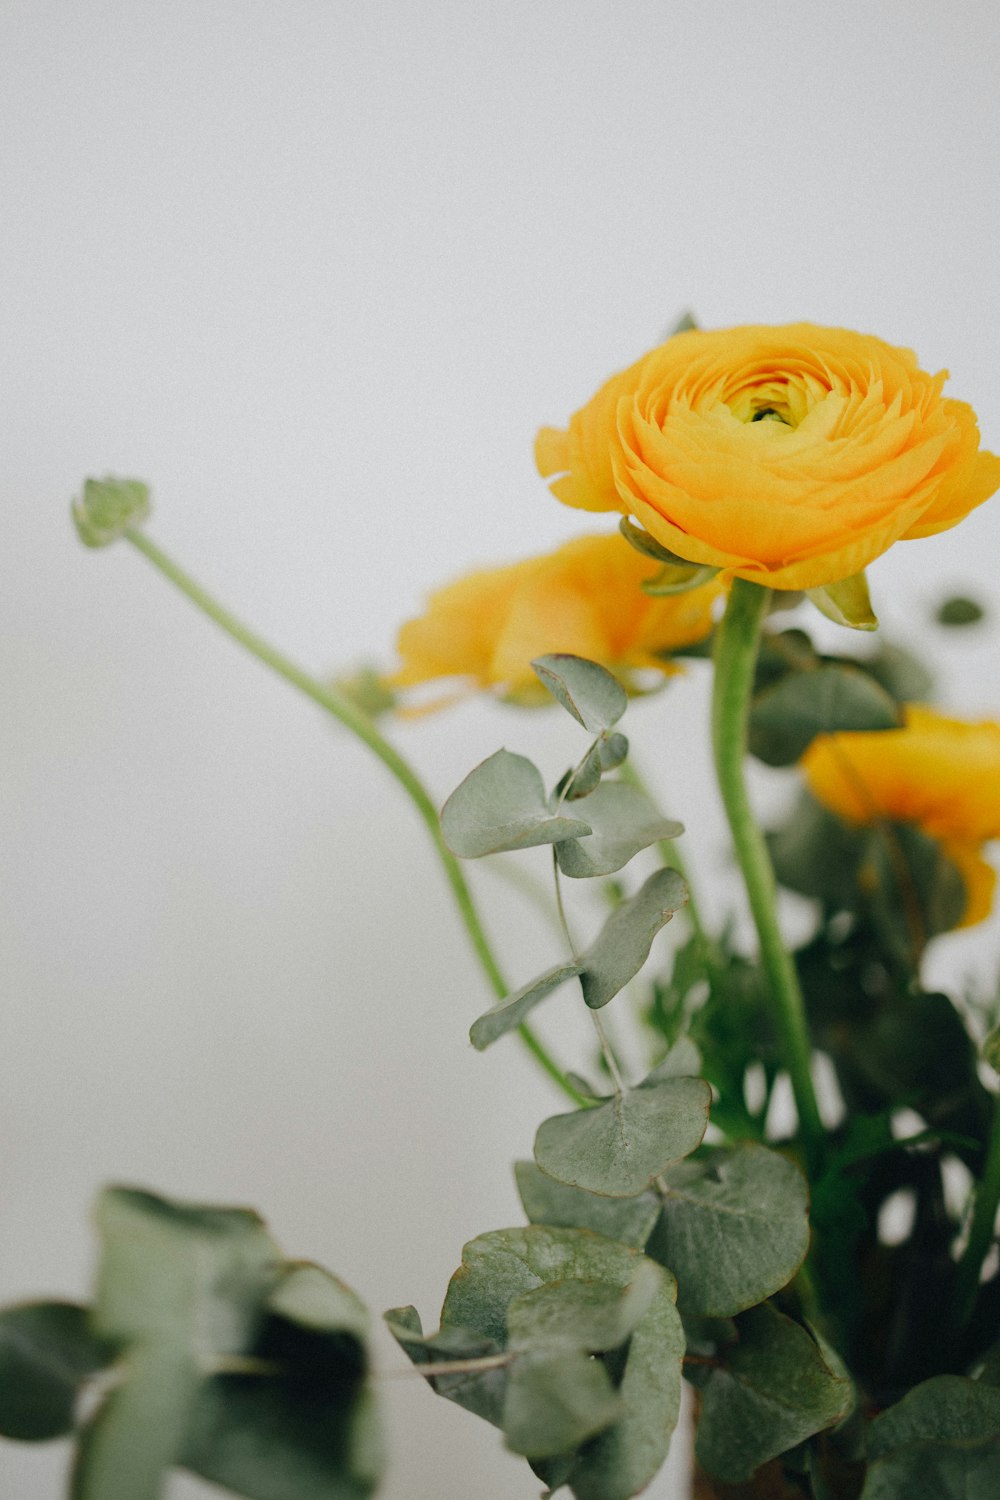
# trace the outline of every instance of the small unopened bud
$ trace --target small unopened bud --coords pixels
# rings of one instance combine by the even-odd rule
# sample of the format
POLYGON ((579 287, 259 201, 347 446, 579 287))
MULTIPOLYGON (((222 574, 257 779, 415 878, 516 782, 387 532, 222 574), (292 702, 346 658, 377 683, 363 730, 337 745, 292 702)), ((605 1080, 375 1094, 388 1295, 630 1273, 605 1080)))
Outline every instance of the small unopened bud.
POLYGON ((373 720, 396 709, 398 698, 387 676, 371 666, 364 665, 352 673, 335 678, 332 685, 373 720))
POLYGON ((130 527, 142 523, 150 513, 149 488, 143 481, 106 476, 101 480, 89 479, 85 481, 82 498, 73 501, 72 514, 80 539, 89 547, 103 547, 115 541, 130 527))

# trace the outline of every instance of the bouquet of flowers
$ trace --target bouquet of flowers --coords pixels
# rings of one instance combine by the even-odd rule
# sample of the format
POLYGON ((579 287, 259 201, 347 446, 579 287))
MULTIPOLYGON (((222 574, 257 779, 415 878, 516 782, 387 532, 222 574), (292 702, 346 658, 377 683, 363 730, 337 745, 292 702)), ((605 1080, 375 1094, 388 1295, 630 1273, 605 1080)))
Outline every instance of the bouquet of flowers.
MULTIPOLYGON (((404 1357, 432 1391, 492 1424, 550 1494, 625 1500, 651 1483, 668 1454, 685 1380, 694 1388, 695 1496, 830 1500, 983 1500, 1000 1493, 999 1017, 997 995, 930 989, 922 978, 929 944, 990 914, 996 878, 983 850, 1000 835, 1000 723, 959 721, 933 706, 930 674, 906 649, 847 633, 877 630, 865 569, 894 544, 947 531, 1000 487, 1000 459, 980 449, 975 414, 908 352, 870 336, 807 324, 700 331, 688 319, 664 343, 606 382, 565 427, 541 429, 537 468, 564 505, 620 515, 620 528, 574 538, 549 555, 466 575, 433 594, 425 614, 401 627, 398 668, 325 682, 308 675, 225 610, 158 548, 147 532, 148 487, 133 479, 88 480, 73 515, 89 547, 126 539, 223 629, 357 736, 379 757, 418 810, 483 970, 485 1003, 470 1032, 473 1048, 526 1046, 562 1098, 515 1172, 526 1223, 487 1230, 464 1247, 435 1328, 405 1304, 384 1315, 404 1357), (662 807, 630 758, 628 707, 682 671, 712 673, 712 724, 684 731, 711 752, 737 863, 756 938, 751 947, 706 920, 683 837, 684 807, 662 807), (392 718, 483 690, 526 709, 559 708, 577 739, 571 765, 552 786, 521 750, 489 754, 439 806, 389 737, 392 718), (482 922, 463 862, 551 849, 550 905, 558 935, 549 968, 507 978, 482 922), (565 1057, 536 1034, 533 1012, 558 991, 575 994, 594 1025, 584 1056, 565 1057), (799 779, 798 800, 779 826, 761 830, 746 787, 748 756, 799 779), (810 929, 793 946, 779 925, 778 888, 806 898, 810 929), (810 609, 845 627, 843 648, 828 652, 813 640, 810 609)), ((75 1434, 74 1500, 154 1500, 175 1466, 253 1500, 361 1500, 377 1492, 385 1462, 365 1303, 325 1268, 284 1259, 256 1213, 110 1186, 96 1205, 101 1255, 93 1303, 29 1302, 0 1311, 0 1433, 25 1442, 75 1434)), ((939 618, 956 627, 979 619, 972 600, 949 599, 939 618)))

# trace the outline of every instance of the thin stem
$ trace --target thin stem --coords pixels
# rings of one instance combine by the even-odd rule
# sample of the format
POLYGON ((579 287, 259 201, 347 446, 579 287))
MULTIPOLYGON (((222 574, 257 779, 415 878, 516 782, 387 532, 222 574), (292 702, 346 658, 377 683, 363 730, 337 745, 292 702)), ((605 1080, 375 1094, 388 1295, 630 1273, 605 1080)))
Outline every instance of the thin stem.
MULTIPOLYGON (((335 688, 317 681, 238 619, 191 578, 141 530, 131 528, 123 534, 179 590, 241 646, 349 729, 377 756, 406 791, 427 828, 446 875, 453 896, 474 949, 498 999, 510 992, 483 928, 473 898, 458 861, 443 842, 437 808, 415 772, 358 706, 335 688)), ((562 1091, 577 1104, 586 1103, 528 1025, 523 1024, 517 1029, 526 1047, 562 1091)))
POLYGON ((993 1122, 982 1179, 975 1191, 968 1241, 959 1262, 956 1276, 955 1315, 957 1327, 965 1327, 970 1320, 978 1292, 982 1265, 993 1242, 998 1209, 1000 1205, 1000 1096, 995 1096, 993 1103, 993 1122))
POLYGON ((515 1351, 505 1351, 498 1354, 417 1364, 407 1367, 380 1372, 380 1378, 395 1378, 416 1375, 428 1378, 458 1374, 482 1372, 504 1367, 512 1363, 516 1356, 515 1351))
MULTIPOLYGON (((675 840, 665 840, 658 841, 656 846, 665 868, 675 869, 684 880, 688 891, 688 900, 683 909, 689 920, 700 951, 705 959, 710 950, 708 935, 701 916, 700 906, 688 865, 675 840)), ((644 794, 649 795, 646 782, 630 760, 626 760, 620 770, 621 779, 626 781, 644 794)))
MULTIPOLYGON (((588 1011, 595 1028, 601 1050, 616 1094, 620 1097, 627 1091, 606 1031, 597 1012, 588 1007, 588 1011)), ((577 962, 579 955, 569 927, 562 894, 561 874, 555 849, 553 846, 553 870, 556 904, 560 923, 572 960, 577 962)), ((561 797, 557 806, 561 805, 561 797)))
POLYGON ((749 707, 762 625, 769 599, 769 590, 737 577, 733 582, 725 614, 717 632, 712 717, 712 735, 717 777, 757 931, 784 1063, 790 1077, 799 1119, 799 1127, 808 1164, 815 1168, 823 1153, 825 1136, 811 1074, 811 1047, 803 998, 795 966, 782 938, 777 917, 776 882, 766 843, 751 810, 744 774, 749 707))

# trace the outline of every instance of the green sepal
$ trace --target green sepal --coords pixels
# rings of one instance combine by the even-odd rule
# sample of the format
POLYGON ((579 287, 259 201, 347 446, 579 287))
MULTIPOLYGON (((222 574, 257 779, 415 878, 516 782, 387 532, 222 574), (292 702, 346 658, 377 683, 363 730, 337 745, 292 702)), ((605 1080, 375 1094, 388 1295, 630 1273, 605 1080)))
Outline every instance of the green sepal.
POLYGON ((689 591, 706 583, 716 576, 720 569, 711 566, 668 562, 663 564, 657 574, 641 583, 643 592, 653 597, 668 597, 689 591))
POLYGON ((80 539, 88 547, 97 548, 109 545, 118 539, 131 527, 140 525, 148 518, 150 511, 149 486, 138 480, 105 476, 102 480, 90 479, 85 480, 82 498, 72 501, 72 516, 80 539))
POLYGON ((825 616, 836 623, 854 629, 868 631, 878 628, 878 620, 873 612, 865 573, 862 571, 850 577, 821 587, 806 590, 808 597, 825 616))

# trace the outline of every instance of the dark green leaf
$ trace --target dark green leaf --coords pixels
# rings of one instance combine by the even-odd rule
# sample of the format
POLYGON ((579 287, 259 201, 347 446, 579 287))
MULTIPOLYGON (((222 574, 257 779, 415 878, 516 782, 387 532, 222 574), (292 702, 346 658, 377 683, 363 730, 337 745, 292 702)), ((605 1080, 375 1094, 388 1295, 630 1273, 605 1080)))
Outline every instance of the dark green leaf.
POLYGON ((956 928, 965 912, 967 899, 964 880, 939 843, 909 824, 889 824, 869 831, 863 872, 872 921, 889 951, 912 967, 927 941, 936 935, 956 928))
POLYGON ((864 672, 848 666, 825 665, 809 671, 789 673, 757 696, 752 707, 749 726, 749 751, 772 767, 796 763, 817 735, 843 731, 874 731, 900 728, 901 719, 896 701, 864 672))
POLYGON ((474 1047, 482 1051, 503 1035, 519 1026, 536 1005, 569 979, 582 974, 582 962, 557 965, 530 982, 479 1017, 471 1027, 470 1038, 474 1047))
POLYGON ((803 895, 819 899, 829 907, 851 910, 858 905, 858 867, 866 845, 867 831, 844 823, 812 798, 807 792, 802 792, 788 821, 768 836, 768 844, 778 882, 803 895))
POLYGON ((992 1029, 982 1043, 981 1052, 983 1059, 995 1072, 1000 1073, 1000 1024, 992 1029))
POLYGON ((603 1007, 638 973, 647 959, 654 937, 688 899, 687 885, 675 869, 660 869, 649 877, 637 893, 620 904, 606 920, 598 937, 582 956, 580 980, 586 1004, 593 1009, 603 1007))
POLYGON ((809 1245, 808 1200, 805 1178, 790 1161, 763 1146, 748 1143, 719 1149, 667 1169, 663 1216, 649 1243, 648 1253, 671 1269, 678 1281, 678 1305, 682 1313, 727 1318, 764 1300, 789 1282, 804 1260, 809 1245))
POLYGON ((890 642, 884 642, 877 651, 863 659, 864 670, 901 703, 929 701, 933 694, 934 677, 925 664, 905 648, 890 642))
POLYGON ((722 1363, 712 1371, 702 1387, 702 1410, 695 1447, 700 1462, 711 1473, 730 1484, 746 1481, 761 1464, 846 1417, 854 1402, 851 1384, 830 1369, 813 1337, 803 1328, 766 1303, 742 1314, 737 1320, 738 1342, 721 1354, 722 1363))
POLYGON ((622 868, 636 853, 660 840, 673 838, 683 832, 683 826, 675 821, 665 819, 647 796, 632 785, 612 781, 603 782, 587 800, 587 819, 592 831, 587 838, 568 837, 556 845, 556 856, 563 874, 575 878, 586 878, 610 874, 622 868))
POLYGON ((661 1202, 658 1193, 648 1191, 631 1198, 611 1198, 558 1182, 540 1170, 534 1162, 520 1161, 515 1164, 515 1173, 519 1194, 528 1219, 533 1223, 592 1230, 637 1249, 643 1248, 660 1213, 661 1202))
POLYGON ((21 1441, 39 1441, 58 1437, 72 1431, 76 1398, 83 1382, 113 1361, 117 1346, 94 1335, 86 1308, 65 1302, 41 1302, 5 1308, 0 1313, 0 1435, 21 1441))
POLYGON ((334 1381, 324 1383, 250 1376, 217 1376, 200 1387, 190 1420, 183 1465, 211 1482, 250 1500, 365 1500, 375 1492, 384 1463, 383 1440, 377 1409, 371 1393, 352 1385, 342 1388, 334 1381))
POLYGON ((596 735, 613 728, 628 707, 627 695, 618 680, 605 668, 590 660, 566 653, 542 655, 531 662, 532 669, 553 697, 590 733, 596 735))
POLYGON ((935 618, 938 624, 947 627, 962 627, 978 623, 983 619, 985 612, 983 607, 978 601, 962 596, 955 596, 942 602, 937 609, 935 618))
POLYGON ((590 824, 550 813, 541 774, 529 759, 501 749, 474 769, 451 795, 442 809, 441 823, 444 840, 452 852, 462 858, 477 858, 494 853, 576 838, 590 833, 590 824))
POLYGON ((535 1160, 542 1170, 562 1182, 612 1197, 634 1197, 648 1187, 668 1166, 688 1155, 700 1142, 707 1127, 711 1093, 708 1085, 701 1079, 684 1077, 649 1081, 597 1107, 550 1118, 541 1125, 535 1139, 535 1160))
POLYGON ((1000 1389, 977 1381, 946 1375, 930 1379, 913 1388, 900 1402, 881 1413, 871 1425, 869 1436, 870 1468, 861 1500, 954 1500, 993 1500, 1000 1486, 1000 1389))

